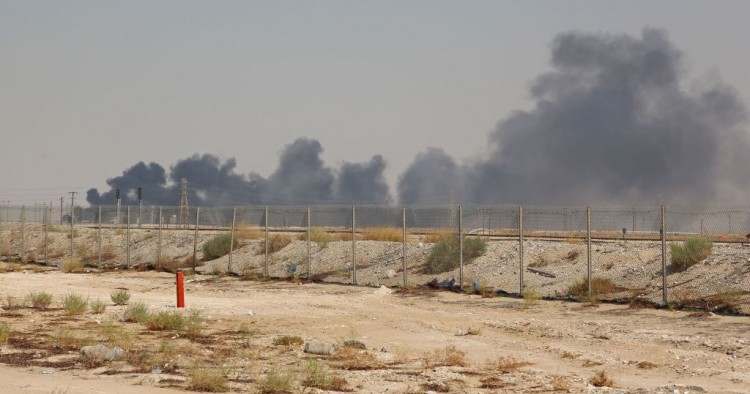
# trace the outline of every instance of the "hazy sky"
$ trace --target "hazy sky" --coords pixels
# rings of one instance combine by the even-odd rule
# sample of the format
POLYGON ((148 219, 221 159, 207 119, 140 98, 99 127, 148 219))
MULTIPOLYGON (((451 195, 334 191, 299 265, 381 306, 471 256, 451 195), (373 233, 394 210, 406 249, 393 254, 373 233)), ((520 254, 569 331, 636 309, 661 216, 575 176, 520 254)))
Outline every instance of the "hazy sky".
POLYGON ((529 82, 549 69, 550 45, 557 33, 572 31, 639 34, 645 26, 666 29, 673 44, 684 52, 690 80, 699 82, 717 75, 735 88, 746 103, 750 100, 750 53, 748 49, 750 1, 435 1, 0 1, 0 199, 17 204, 58 200, 69 191, 78 191, 82 202, 89 187, 106 188, 105 181, 140 161, 157 162, 166 167, 195 153, 213 153, 224 159, 237 158, 237 172, 267 175, 277 167, 279 152, 300 136, 319 140, 324 149, 323 157, 328 165, 363 161, 382 153, 392 194, 399 175, 427 147, 439 147, 460 161, 484 156, 489 132, 513 111, 530 107, 529 82))

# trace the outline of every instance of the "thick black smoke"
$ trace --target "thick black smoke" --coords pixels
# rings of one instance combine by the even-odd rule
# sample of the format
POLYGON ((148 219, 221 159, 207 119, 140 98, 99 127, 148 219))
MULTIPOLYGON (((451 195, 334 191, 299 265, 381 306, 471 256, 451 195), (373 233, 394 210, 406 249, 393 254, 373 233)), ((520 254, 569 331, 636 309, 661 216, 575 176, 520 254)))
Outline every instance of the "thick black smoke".
POLYGON ((389 191, 383 175, 385 163, 381 156, 376 155, 367 163, 345 163, 337 170, 326 167, 320 157, 323 150, 319 141, 301 138, 286 147, 281 154, 278 168, 266 179, 255 173, 246 175, 235 172, 236 161, 233 157, 224 162, 216 156, 208 154, 196 155, 180 161, 170 168, 169 178, 163 167, 156 163, 138 163, 124 171, 122 175, 106 180, 111 189, 101 194, 96 188, 87 191, 87 201, 93 205, 110 205, 115 203, 115 189, 120 188, 122 204, 137 204, 136 188, 142 187, 144 204, 174 206, 180 203, 180 179, 187 178, 189 186, 189 201, 191 205, 204 206, 221 206, 263 204, 314 204, 337 203, 385 203, 389 197, 389 191))
POLYGON ((700 89, 685 89, 683 54, 670 43, 664 30, 645 29, 640 38, 627 35, 588 34, 575 32, 558 35, 552 46, 552 72, 538 77, 529 89, 535 105, 530 111, 517 111, 501 122, 489 137, 490 157, 459 166, 442 151, 432 149, 420 154, 400 178, 398 189, 401 202, 434 202, 436 196, 446 203, 452 191, 458 201, 480 203, 510 203, 583 204, 592 202, 621 203, 655 202, 690 203, 714 201, 734 202, 745 201, 749 193, 741 191, 750 163, 750 143, 745 129, 747 115, 744 105, 733 89, 718 81, 704 82, 700 89))

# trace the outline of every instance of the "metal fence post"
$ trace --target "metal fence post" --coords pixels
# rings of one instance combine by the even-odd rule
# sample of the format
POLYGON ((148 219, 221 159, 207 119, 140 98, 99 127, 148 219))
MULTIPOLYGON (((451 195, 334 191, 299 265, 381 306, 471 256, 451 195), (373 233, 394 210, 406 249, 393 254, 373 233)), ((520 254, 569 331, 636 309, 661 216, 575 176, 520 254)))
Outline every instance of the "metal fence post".
POLYGON ((48 264, 48 232, 49 223, 51 219, 51 206, 49 209, 45 204, 43 220, 44 230, 44 260, 45 264, 48 264))
POLYGON ((25 206, 22 206, 21 213, 21 245, 20 256, 21 262, 26 262, 25 241, 25 225, 26 221, 25 216, 25 206))
POLYGON ((158 226, 157 235, 157 258, 156 263, 157 267, 161 268, 162 258, 161 254, 162 238, 163 216, 162 208, 160 205, 159 210, 158 226))
POLYGON ((75 256, 74 253, 74 210, 73 203, 71 200, 71 204, 70 225, 70 254, 71 258, 75 256))
POLYGON ((661 247, 662 277, 662 290, 663 302, 664 306, 668 305, 667 282, 666 253, 666 232, 665 223, 666 209, 663 204, 661 207, 661 247))
POLYGON ((307 232, 306 237, 307 259, 307 280, 310 281, 312 280, 311 265, 311 209, 309 205, 307 208, 307 232))
POLYGON ((228 265, 227 269, 228 273, 231 273, 232 259, 234 240, 235 234, 235 230, 236 212, 237 208, 233 207, 232 221, 231 228, 230 243, 230 247, 228 261, 228 265))
POLYGON ((463 213, 462 206, 458 206, 458 225, 459 247, 459 288, 463 291, 464 279, 464 248, 463 225, 463 213))
POLYGON ((102 208, 100 204, 98 207, 98 237, 97 241, 98 259, 98 264, 101 265, 102 261, 102 208))
POLYGON ((355 206, 352 206, 352 222, 351 220, 352 228, 352 284, 356 285, 357 283, 356 257, 356 223, 355 214, 356 216, 355 210, 356 210, 355 206))
POLYGON ((126 267, 130 269, 130 206, 127 206, 126 209, 126 267))
POLYGON ((197 245, 198 231, 200 212, 200 208, 196 206, 196 220, 194 230, 194 243, 193 247, 192 270, 194 274, 196 271, 197 249, 197 245))
POLYGON ((268 279, 269 275, 269 235, 268 210, 268 206, 266 206, 265 209, 264 222, 265 220, 265 237, 264 260, 264 268, 263 270, 264 274, 264 278, 268 279))
POLYGON ((587 206, 587 290, 587 295, 590 300, 592 296, 592 266, 591 243, 591 208, 587 206))
POLYGON ((518 228, 519 232, 519 294, 523 296, 524 288, 524 281, 523 277, 524 263, 524 249, 523 226, 523 207, 519 205, 519 211, 518 218, 519 224, 518 228))
POLYGON ((402 207, 402 245, 403 281, 403 287, 406 288, 407 286, 407 252, 406 248, 407 244, 406 223, 406 207, 402 207))

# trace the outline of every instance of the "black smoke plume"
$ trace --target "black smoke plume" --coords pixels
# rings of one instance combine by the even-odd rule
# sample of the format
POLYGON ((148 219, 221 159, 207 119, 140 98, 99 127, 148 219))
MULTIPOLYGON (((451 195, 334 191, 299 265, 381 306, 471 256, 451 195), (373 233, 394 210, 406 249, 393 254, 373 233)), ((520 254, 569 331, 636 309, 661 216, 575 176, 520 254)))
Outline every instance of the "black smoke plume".
POLYGON ((535 104, 529 111, 517 111, 501 121, 489 137, 489 156, 460 166, 442 151, 431 149, 419 155, 399 179, 398 192, 403 203, 433 202, 438 198, 447 203, 452 192, 457 201, 477 203, 539 203, 543 204, 630 203, 668 201, 672 203, 699 203, 712 201, 745 202, 749 194, 741 188, 746 182, 750 161, 750 145, 746 131, 747 111, 734 89, 715 79, 702 82, 702 86, 687 88, 683 55, 661 30, 645 29, 640 37, 572 32, 558 35, 552 44, 552 71, 537 78, 529 89, 535 104))
POLYGON ((170 168, 169 176, 162 166, 156 163, 138 163, 124 171, 122 175, 106 180, 110 190, 101 193, 96 189, 87 190, 87 202, 92 205, 115 205, 115 189, 120 189, 121 202, 126 205, 137 204, 136 188, 143 187, 143 204, 152 205, 177 206, 180 202, 180 179, 187 178, 189 186, 189 201, 191 205, 204 206, 222 206, 264 204, 385 203, 389 197, 389 191, 383 175, 385 163, 381 156, 376 155, 368 163, 345 163, 337 170, 325 166, 320 156, 324 150, 317 140, 300 138, 285 147, 281 154, 278 168, 267 179, 255 173, 245 174, 236 173, 236 160, 231 158, 223 162, 219 157, 210 154, 194 155, 178 162, 170 168))

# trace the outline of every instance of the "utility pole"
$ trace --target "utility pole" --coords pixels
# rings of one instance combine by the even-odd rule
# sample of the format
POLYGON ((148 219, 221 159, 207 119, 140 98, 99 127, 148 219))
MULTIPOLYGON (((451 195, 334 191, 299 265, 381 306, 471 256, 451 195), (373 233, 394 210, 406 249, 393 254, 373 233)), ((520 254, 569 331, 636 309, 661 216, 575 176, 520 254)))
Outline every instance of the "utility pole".
POLYGON ((72 258, 74 255, 74 233, 73 229, 74 223, 74 202, 75 196, 78 192, 73 191, 68 193, 71 195, 71 203, 70 226, 70 254, 72 258))
POLYGON ((138 208, 138 218, 137 222, 138 228, 141 228, 141 224, 142 204, 142 189, 140 186, 137 188, 138 208))
POLYGON ((60 201, 60 224, 62 227, 63 223, 63 212, 64 196, 61 196, 60 201))

